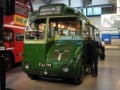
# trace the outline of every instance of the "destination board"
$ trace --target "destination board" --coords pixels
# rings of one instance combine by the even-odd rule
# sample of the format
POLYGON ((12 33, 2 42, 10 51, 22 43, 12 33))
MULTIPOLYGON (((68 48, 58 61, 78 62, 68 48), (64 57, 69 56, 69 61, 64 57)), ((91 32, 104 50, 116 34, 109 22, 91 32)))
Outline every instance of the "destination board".
POLYGON ((40 10, 40 15, 50 15, 57 14, 61 14, 61 6, 53 6, 49 7, 42 7, 40 10))

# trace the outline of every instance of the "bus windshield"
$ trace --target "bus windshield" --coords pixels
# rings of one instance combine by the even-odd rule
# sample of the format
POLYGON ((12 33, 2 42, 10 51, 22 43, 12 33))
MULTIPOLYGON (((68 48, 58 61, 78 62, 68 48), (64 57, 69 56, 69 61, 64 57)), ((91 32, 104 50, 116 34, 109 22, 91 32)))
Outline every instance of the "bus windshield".
POLYGON ((58 32, 57 31, 57 36, 61 37, 58 39, 63 39, 61 38, 67 39, 71 39, 71 37, 75 37, 73 38, 78 37, 80 37, 80 20, 76 17, 61 17, 57 18, 51 18, 50 21, 51 27, 56 28, 58 32))
POLYGON ((29 19, 27 25, 25 34, 25 38, 30 40, 34 39, 35 40, 44 39, 45 35, 45 31, 46 19, 40 19, 32 20, 34 19, 29 19))

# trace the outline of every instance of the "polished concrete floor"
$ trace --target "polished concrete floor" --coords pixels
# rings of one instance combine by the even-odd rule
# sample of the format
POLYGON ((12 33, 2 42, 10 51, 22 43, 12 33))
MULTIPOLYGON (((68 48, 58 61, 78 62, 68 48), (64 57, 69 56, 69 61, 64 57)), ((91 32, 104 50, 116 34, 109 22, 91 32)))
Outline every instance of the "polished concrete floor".
POLYGON ((15 90, 120 90, 120 49, 107 49, 106 52, 106 59, 103 61, 99 60, 99 67, 98 76, 96 77, 95 78, 90 75, 86 75, 82 84, 80 85, 74 85, 69 82, 67 82, 67 83, 60 80, 47 80, 45 79, 36 81, 34 80, 29 79, 26 74, 22 71, 21 67, 19 66, 7 72, 6 76, 7 78, 6 83, 7 87, 11 88, 15 90))

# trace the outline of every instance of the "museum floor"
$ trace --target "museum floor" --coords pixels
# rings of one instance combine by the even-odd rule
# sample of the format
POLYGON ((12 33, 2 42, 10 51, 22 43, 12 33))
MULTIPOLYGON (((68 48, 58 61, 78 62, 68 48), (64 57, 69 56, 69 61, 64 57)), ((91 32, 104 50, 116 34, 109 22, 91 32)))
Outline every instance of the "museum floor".
POLYGON ((11 70, 7 72, 7 78, 6 83, 7 87, 11 88, 15 90, 120 90, 120 48, 115 48, 113 49, 107 48, 105 52, 106 53, 106 57, 105 60, 99 60, 99 68, 98 75, 97 77, 93 77, 90 75, 86 75, 82 84, 80 85, 74 85, 68 82, 69 83, 62 82, 64 81, 56 80, 37 80, 39 81, 32 80, 23 72, 20 66, 16 67, 11 70))

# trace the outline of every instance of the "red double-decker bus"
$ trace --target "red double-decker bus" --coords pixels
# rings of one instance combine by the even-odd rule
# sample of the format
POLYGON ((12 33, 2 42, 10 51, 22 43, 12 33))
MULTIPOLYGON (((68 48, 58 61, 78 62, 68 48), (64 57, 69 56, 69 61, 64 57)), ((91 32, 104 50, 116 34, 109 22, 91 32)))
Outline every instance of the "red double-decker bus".
POLYGON ((26 24, 28 13, 30 12, 30 8, 27 4, 27 2, 25 5, 24 0, 16 0, 15 9, 15 14, 10 16, 4 16, 4 44, 6 47, 6 49, 7 51, 5 60, 6 64, 6 70, 9 70, 14 64, 22 61, 23 59, 23 51, 24 43, 23 45, 24 32, 26 24))

